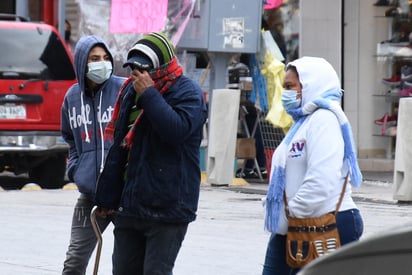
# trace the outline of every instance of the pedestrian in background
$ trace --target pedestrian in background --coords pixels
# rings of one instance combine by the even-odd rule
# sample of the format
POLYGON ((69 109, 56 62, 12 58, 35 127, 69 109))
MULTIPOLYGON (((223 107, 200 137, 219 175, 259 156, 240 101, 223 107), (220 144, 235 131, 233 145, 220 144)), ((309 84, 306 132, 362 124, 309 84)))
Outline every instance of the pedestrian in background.
MULTIPOLYGON (((119 90, 126 79, 112 74, 113 58, 105 41, 95 35, 82 37, 76 45, 74 59, 77 82, 66 93, 61 112, 61 128, 62 136, 69 146, 69 158, 67 172, 68 178, 77 185, 80 195, 75 205, 72 222, 70 242, 64 264, 63 274, 85 274, 90 257, 96 245, 97 240, 90 221, 91 210, 95 203, 95 192, 97 178, 102 170, 106 154, 112 142, 104 139, 104 128, 111 119, 119 90)), ((98 216, 97 221, 102 232, 108 225, 113 217, 109 216, 104 218, 98 216)))
MULTIPOLYGON (((265 261, 262 275, 286 275, 295 274, 299 271, 291 269, 286 262, 286 237, 288 224, 283 197, 283 191, 287 197, 289 213, 292 217, 305 218, 319 217, 324 214, 335 211, 347 173, 352 183, 356 187, 360 186, 362 179, 357 160, 351 128, 348 120, 341 107, 342 92, 339 79, 333 67, 323 58, 311 57, 303 57, 287 64, 283 87, 282 102, 284 108, 293 118, 295 122, 273 155, 271 172, 266 202, 265 228, 272 233, 268 242, 265 261)), ((342 245, 358 240, 363 232, 363 221, 359 211, 351 196, 352 189, 351 185, 347 185, 339 211, 336 217, 340 240, 342 245)))
POLYGON ((161 33, 151 33, 138 40, 128 53, 128 59, 124 66, 128 66, 133 70, 126 86, 122 90, 114 111, 113 120, 106 129, 108 137, 113 135, 114 143, 109 152, 104 169, 98 181, 96 199, 100 215, 105 215, 115 210, 117 214, 114 231, 113 275, 128 274, 171 274, 189 223, 195 221, 200 189, 200 166, 199 157, 203 126, 207 117, 207 113, 202 90, 196 83, 182 74, 183 69, 178 63, 172 43, 161 33))
POLYGON ((72 40, 71 33, 71 24, 66 18, 65 23, 65 29, 64 38, 66 45, 68 48, 71 54, 73 54, 75 47, 75 41, 72 40))

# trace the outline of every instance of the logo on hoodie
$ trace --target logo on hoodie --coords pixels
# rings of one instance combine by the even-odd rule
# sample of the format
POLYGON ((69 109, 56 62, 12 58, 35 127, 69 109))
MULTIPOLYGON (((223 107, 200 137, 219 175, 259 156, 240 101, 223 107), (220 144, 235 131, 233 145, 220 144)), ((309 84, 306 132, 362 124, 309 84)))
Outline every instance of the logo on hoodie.
POLYGON ((305 140, 296 140, 298 141, 293 141, 290 146, 288 157, 289 158, 295 158, 302 157, 302 155, 304 150, 305 144, 305 140))
MULTIPOLYGON (((93 121, 93 113, 91 112, 91 108, 89 104, 84 104, 79 111, 77 107, 72 107, 71 112, 69 109, 68 113, 69 115, 70 127, 73 129, 80 127, 84 127, 84 123, 86 125, 92 125, 93 121)), ((104 112, 100 112, 100 106, 98 106, 97 109, 97 122, 108 123, 111 119, 114 109, 112 106, 108 106, 104 112)))

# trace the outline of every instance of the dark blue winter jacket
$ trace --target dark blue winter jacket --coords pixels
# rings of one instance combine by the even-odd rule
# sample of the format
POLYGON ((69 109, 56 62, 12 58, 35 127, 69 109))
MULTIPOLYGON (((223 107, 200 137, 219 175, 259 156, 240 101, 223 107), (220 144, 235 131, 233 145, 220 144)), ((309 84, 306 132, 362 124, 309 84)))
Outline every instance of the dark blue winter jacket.
POLYGON ((119 215, 130 215, 140 219, 173 223, 190 222, 195 219, 199 199, 200 179, 199 148, 202 137, 202 131, 207 115, 206 106, 203 100, 202 91, 196 83, 182 75, 163 96, 153 87, 147 88, 137 101, 137 107, 144 109, 144 113, 136 127, 132 146, 130 152, 120 145, 128 130, 130 108, 135 102, 135 93, 131 82, 126 89, 114 134, 114 143, 108 154, 104 169, 98 181, 96 196, 96 202, 98 206, 119 210, 119 215))
POLYGON ((126 79, 125 78, 112 75, 109 79, 105 81, 93 97, 86 95, 86 72, 89 52, 94 46, 99 45, 103 46, 109 54, 113 64, 113 60, 108 47, 102 39, 96 36, 90 36, 80 39, 76 46, 74 58, 74 62, 78 83, 74 84, 66 93, 61 112, 61 130, 63 138, 69 145, 69 160, 67 172, 69 179, 76 183, 79 191, 87 196, 89 200, 94 200, 95 189, 98 176, 103 166, 104 159, 111 144, 108 140, 102 140, 101 134, 112 116, 117 96, 121 86, 126 79))

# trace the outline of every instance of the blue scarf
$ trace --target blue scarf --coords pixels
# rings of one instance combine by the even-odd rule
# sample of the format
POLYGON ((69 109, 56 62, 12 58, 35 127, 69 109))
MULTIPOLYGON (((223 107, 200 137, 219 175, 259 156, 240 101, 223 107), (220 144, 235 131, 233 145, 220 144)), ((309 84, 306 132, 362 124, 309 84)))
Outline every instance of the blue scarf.
MULTIPOLYGON (((349 168, 349 175, 353 186, 358 187, 362 184, 362 175, 358 165, 353 136, 350 124, 339 103, 342 95, 342 90, 331 90, 322 94, 320 98, 306 104, 303 107, 287 111, 293 118, 295 122, 283 140, 284 148, 287 148, 296 132, 303 123, 307 117, 319 108, 326 109, 332 111, 337 117, 341 127, 344 143, 344 161, 349 168)), ((283 194, 285 187, 285 175, 286 153, 281 151, 276 154, 277 157, 272 166, 269 187, 266 199, 265 231, 276 232, 280 213, 283 201, 283 194)))

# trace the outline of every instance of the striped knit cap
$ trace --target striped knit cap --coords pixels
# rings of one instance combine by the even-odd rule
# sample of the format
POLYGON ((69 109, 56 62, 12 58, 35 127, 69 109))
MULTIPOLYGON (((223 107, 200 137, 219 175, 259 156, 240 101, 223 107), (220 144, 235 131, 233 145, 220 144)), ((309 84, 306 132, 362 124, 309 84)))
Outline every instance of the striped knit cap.
POLYGON ((136 44, 129 50, 128 54, 127 59, 140 52, 144 54, 149 57, 153 64, 154 69, 158 68, 163 65, 169 63, 175 55, 174 46, 167 38, 163 33, 158 32, 154 32, 144 36, 136 42, 136 44))

